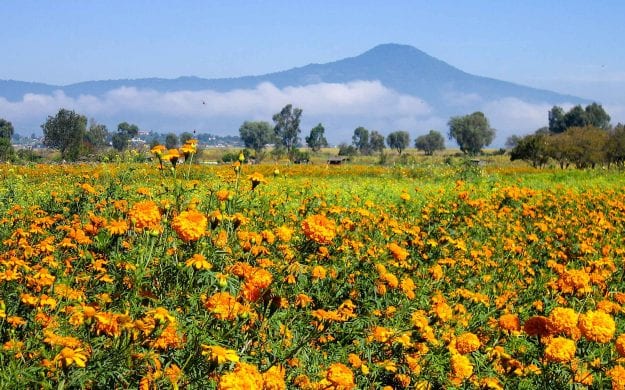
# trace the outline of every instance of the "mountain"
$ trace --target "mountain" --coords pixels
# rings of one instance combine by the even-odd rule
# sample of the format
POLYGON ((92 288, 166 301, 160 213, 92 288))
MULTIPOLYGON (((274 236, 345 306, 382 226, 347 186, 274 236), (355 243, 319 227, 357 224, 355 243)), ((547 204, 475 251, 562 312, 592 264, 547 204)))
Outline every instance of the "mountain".
MULTIPOLYGON (((414 98, 411 104, 416 105, 415 100, 427 105, 428 114, 439 119, 428 123, 439 123, 454 115, 463 115, 476 110, 483 110, 489 103, 512 99, 527 104, 546 106, 557 104, 582 104, 590 102, 581 98, 466 73, 411 46, 395 44, 382 44, 358 56, 323 64, 313 64, 264 75, 217 79, 206 79, 195 77, 181 77, 174 79, 151 78, 118 80, 88 81, 62 86, 49 85, 40 83, 0 80, 0 98, 16 104, 25 100, 25 94, 52 96, 61 94, 60 102, 77 102, 87 96, 101 100, 111 91, 127 88, 160 93, 170 93, 178 91, 209 91, 216 93, 255 89, 262 83, 270 83, 279 89, 325 84, 338 84, 343 85, 359 81, 377 81, 386 89, 401 96, 414 98)), ((114 113, 95 111, 94 116, 102 115, 108 120, 120 122, 128 118, 115 118, 114 113)), ((241 118, 233 119, 231 125, 222 115, 220 120, 235 133, 241 118)), ((160 112, 150 111, 130 116, 137 119, 158 116, 160 112)), ((182 127, 201 125, 212 120, 204 115, 202 120, 192 121, 182 127)), ((343 125, 342 133, 349 133, 361 123, 355 123, 343 125)), ((131 109, 127 106, 117 113, 132 114, 131 109)), ((175 123, 170 119, 160 122, 155 117, 152 123, 175 123)), ((385 126, 379 117, 374 125, 385 126)), ((173 115, 184 122, 184 116, 173 115)), ((409 125, 419 121, 403 121, 409 125)), ((4 114, 0 103, 0 118, 4 114)), ((320 114, 318 120, 326 122, 320 114)), ((307 107, 302 107, 306 117, 307 107)), ((281 107, 270 107, 275 111, 281 107)))

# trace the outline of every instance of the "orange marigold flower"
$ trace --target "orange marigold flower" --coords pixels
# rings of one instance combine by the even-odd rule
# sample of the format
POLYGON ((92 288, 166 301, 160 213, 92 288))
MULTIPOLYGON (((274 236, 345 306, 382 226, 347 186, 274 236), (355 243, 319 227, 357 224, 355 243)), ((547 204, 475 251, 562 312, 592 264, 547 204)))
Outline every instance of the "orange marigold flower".
POLYGON ((557 307, 553 309, 548 318, 547 328, 551 334, 564 334, 572 337, 580 334, 577 326, 578 322, 578 314, 574 310, 570 308, 557 307))
POLYGON ((313 215, 306 218, 302 223, 302 228, 306 237, 315 242, 323 245, 330 244, 336 235, 336 228, 335 223, 323 215, 313 215))
POLYGON ((615 343, 616 349, 618 353, 621 357, 625 357, 625 334, 621 334, 617 339, 615 343))
POLYGON ((285 381, 285 371, 284 367, 279 365, 275 365, 268 370, 262 374, 264 385, 263 390, 286 390, 287 388, 285 381))
POLYGON ((112 236, 113 235, 122 235, 126 233, 129 228, 128 224, 126 220, 120 219, 122 220, 113 220, 109 222, 108 223, 106 227, 106 228, 112 236))
POLYGON ((150 152, 160 157, 166 149, 167 148, 163 145, 160 145, 160 144, 153 147, 150 152))
POLYGON ((616 388, 620 390, 625 389, 625 367, 618 365, 607 371, 608 376, 612 381, 612 388, 616 390, 616 388))
POLYGON ((284 242, 288 242, 290 241, 292 237, 293 231, 292 229, 284 225, 281 226, 275 229, 275 234, 280 241, 284 242))
POLYGON ((579 321, 578 326, 585 338, 591 341, 602 343, 608 343, 614 336, 616 329, 615 320, 608 314, 601 311, 588 311, 588 312, 579 316, 579 321))
POLYGON ((395 260, 402 261, 406 259, 409 256, 409 252, 405 249, 394 243, 391 243, 387 245, 387 247, 395 260))
POLYGON ((499 325, 503 330, 510 331, 519 331, 520 329, 520 322, 518 316, 515 314, 503 314, 499 319, 499 325))
POLYGON ((524 330, 528 335, 532 336, 536 336, 543 337, 549 334, 548 326, 548 322, 549 322, 547 318, 543 316, 535 316, 530 318, 525 322, 524 326, 524 330))
POLYGON ((326 373, 326 379, 333 385, 336 390, 347 390, 356 388, 356 384, 354 382, 354 376, 352 371, 348 367, 341 363, 333 363, 328 369, 326 373))
POLYGON ((158 229, 161 219, 161 214, 157 204, 150 200, 136 203, 129 212, 130 219, 136 229, 158 229))
POLYGON ((204 235, 208 224, 208 220, 204 214, 195 210, 183 211, 173 219, 172 226, 173 228, 181 239, 186 242, 196 241, 204 235))
POLYGON ((576 345, 574 341, 570 339, 562 337, 555 337, 549 341, 545 348, 545 357, 547 361, 554 362, 565 363, 571 361, 575 355, 576 351, 576 345))
POLYGON ((467 332, 460 335, 456 338, 455 345, 457 351, 461 354, 465 354, 473 352, 479 349, 481 345, 479 338, 475 334, 470 332, 467 332))
POLYGON ((451 365, 452 375, 457 380, 461 381, 470 377, 473 373, 473 366, 469 358, 466 356, 458 354, 453 354, 450 361, 451 365))
POLYGON ((252 190, 256 188, 259 184, 264 183, 266 184, 267 182, 263 175, 260 173, 256 172, 248 176, 248 178, 251 181, 252 185, 252 190))
POLYGON ((241 304, 237 302, 235 297, 226 292, 219 292, 208 298, 204 304, 209 311, 219 319, 226 320, 234 320, 243 309, 241 304))
POLYGON ((238 362, 233 372, 225 374, 220 377, 217 389, 222 390, 263 389, 263 377, 255 366, 242 362, 238 362))

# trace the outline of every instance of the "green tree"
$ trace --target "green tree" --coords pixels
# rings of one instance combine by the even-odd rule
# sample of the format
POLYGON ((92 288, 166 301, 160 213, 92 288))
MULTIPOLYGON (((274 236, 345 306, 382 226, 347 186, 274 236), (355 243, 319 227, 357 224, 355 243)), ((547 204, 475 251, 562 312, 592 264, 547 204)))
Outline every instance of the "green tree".
POLYGON ((257 159, 261 157, 262 152, 266 145, 272 143, 274 139, 274 134, 270 123, 263 121, 245 121, 239 129, 239 134, 246 148, 249 148, 254 150, 257 159))
POLYGON ((572 127, 583 127, 588 125, 588 121, 586 113, 584 109, 580 105, 576 105, 564 115, 564 125, 566 130, 572 127))
POLYGON ((14 128, 11 122, 6 120, 2 118, 0 118, 0 138, 5 138, 11 140, 14 134, 14 128))
POLYGON ((388 146, 393 149, 397 150, 401 156, 402 151, 406 149, 409 145, 410 141, 410 137, 407 131, 396 131, 389 134, 386 139, 388 146))
POLYGON ((494 138, 496 130, 490 127, 489 121, 482 112, 475 112, 469 115, 452 117, 448 122, 449 128, 449 139, 455 139, 461 150, 464 154, 475 155, 480 153, 483 147, 490 145, 494 138))
POLYGON ((177 148, 179 144, 179 139, 178 137, 175 133, 171 132, 166 135, 165 140, 165 145, 167 149, 173 149, 177 148))
POLYGON ((370 152, 383 152, 385 145, 385 140, 384 136, 375 130, 373 130, 369 135, 369 146, 368 148, 370 152))
POLYGON ((325 129, 321 123, 310 130, 310 135, 305 138, 306 143, 309 148, 314 152, 318 152, 322 148, 328 146, 328 142, 324 135, 325 129))
POLYGON ((128 122, 123 122, 118 124, 117 132, 113 135, 112 140, 113 147, 119 151, 122 151, 128 148, 129 142, 132 138, 137 136, 140 128, 136 125, 127 123, 128 122))
POLYGON ((436 150, 445 150, 445 144, 443 135, 439 132, 435 130, 430 130, 428 134, 417 137, 415 141, 415 147, 419 150, 425 151, 425 155, 433 155, 436 150))
POLYGON ((511 151, 511 161, 519 160, 523 160, 535 167, 542 167, 549 161, 549 148, 548 139, 549 135, 538 132, 537 133, 528 135, 523 137, 518 137, 516 144, 511 151))
POLYGON ((14 133, 14 129, 12 123, 0 117, 0 160, 5 161, 11 161, 14 157, 14 149, 11 142, 14 133))
POLYGON ((354 147, 358 150, 360 154, 365 155, 371 154, 370 153, 369 130, 361 126, 354 130, 354 133, 352 137, 352 143, 354 147))
POLYGON ((596 127, 605 130, 610 130, 610 122, 611 118, 603 108, 603 107, 595 102, 585 107, 585 113, 587 124, 590 126, 596 127))
POLYGON ((62 158, 67 160, 74 161, 79 157, 84 137, 86 132, 87 118, 72 111, 65 109, 60 109, 56 116, 49 116, 45 123, 41 126, 43 131, 44 136, 43 143, 48 147, 60 150, 62 158))
POLYGON ((290 160, 294 159, 295 151, 300 141, 299 136, 301 132, 300 125, 300 119, 302 114, 302 110, 298 108, 293 108, 291 104, 287 104, 280 112, 275 114, 272 118, 275 124, 274 133, 278 141, 280 146, 284 148, 290 160))
POLYGON ((184 144, 188 141, 192 139, 194 139, 194 135, 192 133, 188 132, 184 132, 182 133, 181 133, 179 138, 180 144, 184 144))
POLYGON ((562 169, 573 163, 577 169, 592 167, 607 161, 606 145, 609 139, 609 134, 604 130, 591 126, 573 127, 569 128, 563 133, 550 136, 548 140, 550 157, 554 158, 559 164, 562 169))
POLYGON ((548 123, 549 123, 548 127, 550 132, 555 133, 561 133, 566 130, 566 126, 564 120, 565 113, 562 107, 558 106, 553 106, 551 110, 548 113, 548 123))
POLYGON ((85 135, 85 146, 89 152, 96 152, 105 148, 107 144, 107 140, 109 133, 106 125, 97 123, 94 119, 90 119, 88 128, 85 135))
POLYGON ((613 129, 609 131, 609 136, 608 141, 606 147, 606 156, 608 160, 608 163, 613 163, 620 167, 625 166, 625 124, 618 123, 613 129))

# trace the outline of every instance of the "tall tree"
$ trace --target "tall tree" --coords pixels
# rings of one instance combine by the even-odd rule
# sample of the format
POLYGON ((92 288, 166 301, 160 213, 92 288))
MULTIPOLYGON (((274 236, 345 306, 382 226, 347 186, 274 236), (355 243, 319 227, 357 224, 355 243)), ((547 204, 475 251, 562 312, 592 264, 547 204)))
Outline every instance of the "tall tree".
POLYGON ((125 150, 128 146, 130 140, 138 135, 139 129, 137 125, 126 123, 128 122, 123 122, 118 124, 117 132, 113 135, 112 140, 113 147, 118 150, 121 151, 125 150))
POLYGON ((563 108, 559 106, 553 106, 551 110, 548 113, 549 131, 553 133, 560 133, 566 131, 566 126, 564 120, 564 116, 565 114, 563 108))
POLYGON ((448 122, 449 128, 449 139, 455 139, 463 153, 473 155, 480 153, 483 147, 490 145, 494 138, 496 130, 490 127, 489 121, 483 113, 478 111, 469 115, 452 117, 448 122))
POLYGON ((368 149, 372 152, 381 152, 384 150, 385 144, 385 140, 384 136, 375 130, 372 130, 369 136, 369 145, 368 149))
POLYGON ((275 125, 274 130, 275 135, 281 146, 285 148, 290 160, 293 160, 297 146, 300 140, 298 135, 301 133, 300 124, 300 119, 302 114, 302 110, 298 108, 293 108, 291 104, 287 104, 280 112, 275 114, 272 119, 273 119, 275 125))
POLYGON ((14 132, 14 128, 11 122, 6 120, 2 118, 0 118, 0 138, 5 138, 10 140, 13 136, 14 132))
POLYGON ((359 125, 354 131, 352 138, 352 143, 358 150, 362 155, 366 155, 370 154, 369 131, 365 128, 359 125))
POLYGON ((165 140, 165 145, 167 149, 173 149, 177 148, 179 144, 179 139, 178 137, 175 133, 171 132, 166 135, 165 140))
POLYGON ((387 137, 387 143, 390 148, 397 150, 401 156, 402 151, 408 147, 410 142, 410 138, 408 132, 404 131, 396 131, 391 133, 387 137))
POLYGON ((90 119, 88 128, 85 135, 85 143, 87 148, 91 152, 95 152, 104 148, 107 143, 107 139, 109 134, 106 125, 97 123, 94 119, 90 119))
POLYGON ((593 102, 593 103, 585 107, 585 113, 588 125, 596 127, 605 130, 609 130, 611 117, 607 113, 600 104, 593 102))
POLYGON ((43 131, 44 137, 43 142, 46 146, 60 150, 62 158, 67 160, 74 161, 79 157, 83 140, 86 132, 87 118, 72 111, 65 109, 60 109, 56 116, 49 116, 45 123, 41 126, 43 131))
POLYGON ((274 136, 273 130, 270 123, 263 121, 245 121, 239 129, 239 134, 246 148, 254 149, 257 160, 261 157, 262 151, 267 145, 273 142, 274 136))
POLYGON ((12 160, 14 156, 14 149, 11 142, 11 139, 14 133, 14 129, 12 123, 0 117, 0 160, 5 161, 12 160))
POLYGON ((310 135, 305 138, 306 143, 309 148, 314 152, 318 152, 322 148, 328 146, 328 142, 324 135, 325 129, 321 123, 320 123, 311 130, 310 135))
POLYGON ((423 150, 425 154, 431 156, 437 150, 445 150, 445 144, 443 135, 439 132, 435 130, 430 130, 428 134, 417 137, 415 141, 415 147, 419 150, 423 150))

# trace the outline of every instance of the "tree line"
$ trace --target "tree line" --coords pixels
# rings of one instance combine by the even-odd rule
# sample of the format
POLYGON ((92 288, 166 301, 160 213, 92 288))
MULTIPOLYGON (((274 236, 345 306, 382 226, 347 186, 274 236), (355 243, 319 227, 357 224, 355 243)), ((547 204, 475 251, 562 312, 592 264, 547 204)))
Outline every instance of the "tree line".
MULTIPOLYGON (((273 116, 273 126, 267 121, 245 121, 239 129, 239 134, 246 147, 254 150, 257 159, 261 159, 264 154, 264 149, 269 145, 274 145, 273 154, 286 154, 292 161, 302 156, 299 150, 301 129, 300 122, 303 111, 288 104, 278 113, 273 116)), ((482 112, 475 112, 469 115, 453 117, 448 121, 449 129, 448 136, 450 140, 455 140, 464 154, 473 155, 480 153, 484 147, 490 145, 494 138, 496 130, 490 127, 489 121, 482 112)), ((370 155, 383 152, 385 145, 401 154, 410 144, 410 136, 408 132, 401 130, 392 132, 385 137, 376 130, 369 130, 362 126, 358 126, 354 131, 351 144, 343 143, 339 145, 339 155, 370 155)), ((414 143, 415 148, 422 151, 427 155, 432 155, 436 150, 445 150, 445 141, 443 135, 435 130, 430 130, 427 134, 417 137, 414 143)), ((328 145, 323 124, 319 123, 311 129, 309 135, 305 137, 306 146, 315 153, 328 145)))
POLYGON ((563 169, 572 166, 579 168, 593 168, 599 165, 625 165, 625 125, 620 123, 613 127, 610 123, 611 118, 601 105, 593 103, 584 107, 577 105, 566 111, 558 106, 554 106, 548 113, 548 127, 540 128, 533 133, 522 137, 516 136, 510 137, 506 143, 511 149, 510 156, 512 161, 517 160, 523 160, 535 167, 545 167, 551 160, 563 169))

